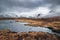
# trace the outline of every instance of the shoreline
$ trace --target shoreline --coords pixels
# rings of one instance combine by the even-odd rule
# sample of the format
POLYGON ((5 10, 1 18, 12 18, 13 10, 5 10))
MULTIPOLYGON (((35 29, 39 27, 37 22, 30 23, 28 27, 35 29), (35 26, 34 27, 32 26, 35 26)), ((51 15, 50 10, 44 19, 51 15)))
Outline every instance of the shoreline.
MULTIPOLYGON (((32 32, 32 31, 31 32, 19 32, 19 33, 18 32, 10 31, 10 30, 0 30, 0 40, 60 40, 60 36, 57 35, 55 34, 51 34, 47 32, 32 32)), ((54 21, 54 19, 31 19, 31 18, 19 18, 19 19, 16 19, 16 18, 15 19, 7 19, 7 20, 15 20, 16 22, 26 22, 30 24, 23 24, 27 26, 39 26, 39 27, 46 27, 46 28, 49 28, 57 32, 60 32, 60 25, 59 25, 60 24, 60 19, 59 20, 56 20, 54 21), (59 27, 58 27, 59 26, 59 27), (53 28, 53 29, 52 28, 53 28)), ((3 19, 3 20, 6 20, 6 19, 3 19)))
POLYGON ((26 22, 30 24, 25 24, 23 25, 30 26, 34 26, 45 27, 50 29, 55 30, 60 32, 60 18, 56 19, 58 18, 49 18, 45 19, 47 18, 43 19, 36 19, 26 18, 22 18, 20 19, 16 19, 16 22, 26 22))
POLYGON ((45 27, 53 30, 54 31, 58 31, 56 32, 60 33, 60 17, 54 17, 50 18, 36 18, 38 19, 30 18, 0 18, 0 20, 15 20, 17 22, 26 22, 30 24, 25 24, 23 25, 30 26, 34 26, 45 27))

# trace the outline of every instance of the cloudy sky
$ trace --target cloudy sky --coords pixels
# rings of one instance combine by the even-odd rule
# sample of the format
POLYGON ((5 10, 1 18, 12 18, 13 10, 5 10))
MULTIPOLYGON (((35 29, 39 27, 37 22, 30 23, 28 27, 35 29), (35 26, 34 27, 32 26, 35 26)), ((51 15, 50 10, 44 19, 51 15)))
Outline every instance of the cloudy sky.
POLYGON ((60 16, 60 0, 0 0, 0 17, 4 17, 2 16, 6 17, 10 16, 8 17, 37 17, 38 14, 40 14, 39 18, 40 17, 47 17, 56 16, 60 16))

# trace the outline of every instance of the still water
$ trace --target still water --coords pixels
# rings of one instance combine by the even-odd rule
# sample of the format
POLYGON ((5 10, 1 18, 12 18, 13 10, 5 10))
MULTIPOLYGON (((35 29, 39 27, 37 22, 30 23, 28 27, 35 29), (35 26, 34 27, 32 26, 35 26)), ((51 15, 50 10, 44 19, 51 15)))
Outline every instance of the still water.
POLYGON ((0 30, 3 29, 8 29, 12 31, 20 32, 24 32, 33 31, 40 32, 38 31, 46 32, 54 34, 60 35, 60 34, 59 34, 52 32, 53 31, 47 28, 40 27, 36 27, 28 26, 23 25, 28 23, 21 22, 17 22, 14 20, 0 20, 0 30))

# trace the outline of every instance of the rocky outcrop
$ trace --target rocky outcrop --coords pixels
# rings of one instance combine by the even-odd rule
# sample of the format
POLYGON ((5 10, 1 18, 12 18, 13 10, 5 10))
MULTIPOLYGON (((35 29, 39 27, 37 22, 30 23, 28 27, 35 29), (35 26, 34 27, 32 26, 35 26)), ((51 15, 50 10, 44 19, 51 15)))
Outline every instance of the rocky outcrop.
POLYGON ((60 38, 59 36, 58 38, 58 36, 54 34, 50 34, 45 32, 20 32, 20 33, 9 31, 11 30, 0 30, 0 40, 56 40, 60 40, 59 38, 60 38))

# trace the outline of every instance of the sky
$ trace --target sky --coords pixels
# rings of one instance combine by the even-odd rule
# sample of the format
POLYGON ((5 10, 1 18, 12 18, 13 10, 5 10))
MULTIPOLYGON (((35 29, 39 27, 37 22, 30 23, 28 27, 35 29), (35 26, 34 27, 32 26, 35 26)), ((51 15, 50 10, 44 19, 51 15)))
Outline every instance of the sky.
POLYGON ((0 17, 37 17, 35 18, 40 17, 38 18, 43 17, 47 17, 60 16, 60 0, 0 0, 0 17), (40 14, 40 16, 37 15, 40 14))

